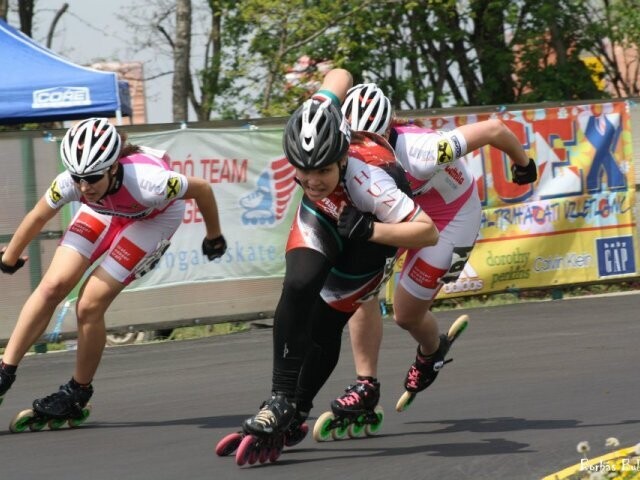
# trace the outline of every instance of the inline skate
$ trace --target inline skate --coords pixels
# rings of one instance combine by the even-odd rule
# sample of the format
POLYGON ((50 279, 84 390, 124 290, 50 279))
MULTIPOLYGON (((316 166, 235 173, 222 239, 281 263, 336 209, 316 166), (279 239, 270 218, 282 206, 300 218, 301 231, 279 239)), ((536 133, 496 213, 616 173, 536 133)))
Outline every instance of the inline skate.
POLYGON ((374 435, 378 433, 382 425, 384 414, 382 407, 378 405, 380 394, 380 383, 370 377, 358 377, 357 382, 347 387, 344 394, 336 399, 331 404, 331 411, 320 415, 313 428, 313 438, 318 442, 343 439, 347 437, 354 438, 374 435))
POLYGON ((75 428, 86 421, 90 414, 91 406, 88 402, 94 392, 92 387, 80 387, 73 379, 66 384, 61 386, 57 392, 42 398, 34 400, 32 408, 19 412, 10 424, 10 431, 14 433, 20 433, 27 430, 40 431, 46 426, 53 430, 60 429, 66 422, 70 428, 75 428))
POLYGON ((469 319, 468 315, 462 315, 456 319, 449 329, 446 335, 440 334, 440 343, 437 351, 430 355, 426 356, 420 352, 420 345, 418 348, 415 361, 411 366, 405 378, 405 391, 396 404, 396 412, 403 412, 413 401, 418 393, 428 387, 434 382, 440 371, 447 364, 453 360, 445 358, 454 342, 468 326, 469 319))
POLYGON ((305 420, 307 414, 297 414, 294 405, 283 394, 273 394, 271 398, 263 403, 259 411, 256 415, 245 420, 242 431, 230 434, 221 439, 216 446, 216 453, 220 456, 227 456, 235 453, 236 463, 240 466, 247 464, 251 465, 256 463, 275 462, 280 456, 284 447, 294 445, 302 441, 308 430, 305 420))

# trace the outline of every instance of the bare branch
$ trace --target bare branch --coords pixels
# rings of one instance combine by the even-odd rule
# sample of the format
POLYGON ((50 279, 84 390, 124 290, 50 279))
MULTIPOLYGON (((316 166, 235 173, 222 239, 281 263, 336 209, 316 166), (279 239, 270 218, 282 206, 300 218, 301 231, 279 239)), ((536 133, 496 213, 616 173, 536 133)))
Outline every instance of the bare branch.
POLYGON ((56 13, 52 21, 47 35, 47 39, 46 44, 47 48, 51 48, 52 43, 55 29, 59 21, 62 16, 68 9, 69 5, 68 3, 64 3, 60 9, 56 13))
POLYGON ((171 36, 170 35, 163 26, 159 23, 158 24, 157 22, 156 27, 165 39, 166 39, 172 50, 175 50, 175 44, 171 36))

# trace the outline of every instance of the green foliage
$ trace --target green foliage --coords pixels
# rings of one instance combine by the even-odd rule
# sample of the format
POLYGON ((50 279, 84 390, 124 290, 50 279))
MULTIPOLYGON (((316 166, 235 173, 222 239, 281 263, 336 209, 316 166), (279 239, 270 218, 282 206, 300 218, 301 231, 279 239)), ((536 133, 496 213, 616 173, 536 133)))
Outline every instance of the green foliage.
MULTIPOLYGON (((597 57, 604 65, 604 78, 615 84, 620 95, 638 94, 637 79, 623 79, 618 61, 607 49, 608 41, 620 46, 638 45, 640 41, 640 11, 635 0, 379 0, 346 0, 339 2, 327 0, 209 0, 194 3, 194 22, 209 23, 204 65, 195 67, 194 75, 201 97, 191 99, 201 121, 212 117, 239 118, 288 115, 318 86, 323 76, 316 64, 323 62, 349 69, 356 83, 373 81, 386 91, 396 109, 423 109, 449 106, 498 105, 549 100, 595 99, 605 96, 595 86, 589 70, 582 63, 582 57, 597 57), (304 54, 313 60, 305 78, 297 84, 287 81, 287 74, 304 54)), ((164 10, 153 15, 154 24, 171 26, 173 15, 169 1, 163 0, 164 10)), ((203 37, 194 33, 193 42, 203 37)))

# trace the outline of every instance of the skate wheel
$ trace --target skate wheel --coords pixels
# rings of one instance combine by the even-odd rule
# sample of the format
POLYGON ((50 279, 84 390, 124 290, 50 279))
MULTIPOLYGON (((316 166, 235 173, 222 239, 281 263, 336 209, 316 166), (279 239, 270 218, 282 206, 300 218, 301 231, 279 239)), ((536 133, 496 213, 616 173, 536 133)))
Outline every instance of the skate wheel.
POLYGON ((33 419, 29 425, 29 429, 34 432, 43 430, 46 425, 47 425, 47 421, 35 421, 34 423, 33 419))
POLYGON ((416 396, 416 394, 412 392, 405 391, 398 401, 396 405, 396 412, 402 412, 411 405, 416 396))
POLYGON ((322 442, 329 441, 332 437, 331 429, 334 418, 335 418, 332 412, 325 412, 317 419, 314 425, 313 432, 313 436, 314 440, 318 442, 322 442))
POLYGON ((230 455, 236 451, 241 442, 243 437, 240 432, 236 432, 227 435, 218 442, 216 446, 215 451, 218 456, 226 456, 230 455))
POLYGON ((47 422, 47 424, 50 430, 57 430, 59 429, 65 424, 66 420, 64 419, 52 419, 47 422))
POLYGON ((368 424, 365 427, 365 434, 368 436, 373 436, 377 434, 380 430, 382 426, 384 415, 384 409, 379 405, 373 410, 377 418, 377 422, 368 424))
POLYGON ((347 433, 350 438, 357 438, 365 436, 365 415, 360 415, 355 419, 355 423, 349 424, 347 433))
POLYGON ((258 447, 257 443, 254 443, 252 447, 250 449, 248 458, 247 462, 250 466, 251 465, 255 464, 259 459, 261 451, 261 447, 258 447))
POLYGON ((272 464, 278 460, 282 453, 284 446, 284 444, 280 441, 276 441, 274 446, 272 446, 270 453, 269 460, 272 464))
POLYGON ((282 453, 282 450, 280 449, 272 449, 270 455, 269 460, 271 463, 275 463, 278 460, 282 453))
POLYGON ((270 452, 269 461, 273 463, 276 462, 281 455, 283 451, 284 447, 284 440, 285 442, 284 436, 280 436, 272 441, 270 452))
POLYGON ((25 431, 29 427, 34 414, 33 409, 27 409, 18 413, 14 418, 10 424, 10 431, 14 433, 21 433, 25 431))
POLYGON ((364 437, 365 435, 364 431, 365 427, 364 425, 354 424, 352 424, 348 426, 347 434, 349 438, 357 438, 364 437))
POLYGON ((237 449, 235 457, 238 466, 243 466, 249 461, 253 451, 256 438, 250 435, 246 435, 241 441, 237 449))
POLYGON ((82 410, 82 414, 80 418, 70 419, 68 420, 68 424, 70 428, 75 428, 85 422, 90 415, 91 411, 91 404, 87 404, 82 410))
POLYGON ((272 448, 266 446, 259 449, 258 461, 261 465, 262 464, 268 461, 271 455, 272 448))
POLYGON ((349 431, 350 423, 346 421, 342 421, 341 424, 332 430, 332 436, 334 440, 341 440, 347 437, 349 431))
POLYGON ((455 341, 460 334, 467 328, 469 320, 469 316, 465 314, 457 318, 451 326, 448 331, 447 335, 450 342, 455 341))

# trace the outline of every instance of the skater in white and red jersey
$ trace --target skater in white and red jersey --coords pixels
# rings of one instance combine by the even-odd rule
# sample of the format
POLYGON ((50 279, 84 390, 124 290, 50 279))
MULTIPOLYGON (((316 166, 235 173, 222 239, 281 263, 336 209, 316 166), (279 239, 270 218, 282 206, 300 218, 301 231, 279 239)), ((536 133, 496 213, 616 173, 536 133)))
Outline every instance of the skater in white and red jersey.
POLYGON ((185 176, 171 170, 162 152, 126 143, 124 138, 106 118, 89 118, 78 123, 66 132, 60 146, 60 152, 65 170, 57 176, 45 194, 21 222, 7 246, 0 250, 0 270, 6 274, 14 274, 29 259, 21 253, 65 204, 76 200, 82 204, 65 232, 45 274, 24 305, 0 363, 0 402, 16 378, 17 366, 28 350, 43 334, 57 306, 81 280, 89 268, 101 259, 82 284, 76 305, 78 343, 75 369, 70 380, 56 392, 33 402, 33 411, 46 418, 78 418, 93 392, 92 382, 101 359, 106 340, 105 313, 111 303, 128 284, 146 273, 156 265, 182 221, 185 209, 185 199, 194 199, 202 215, 206 230, 202 246, 203 253, 210 261, 225 254, 226 242, 221 231, 216 201, 210 184, 203 179, 185 176))
MULTIPOLYGON (((419 123, 393 118, 391 102, 375 84, 359 84, 350 89, 341 109, 354 131, 367 131, 387 138, 394 150, 398 161, 406 172, 416 202, 435 222, 440 234, 437 245, 408 250, 393 300, 395 322, 409 333, 418 343, 416 357, 405 378, 404 386, 407 392, 416 393, 428 387, 436 378, 444 362, 449 346, 448 335, 440 333, 436 319, 430 309, 437 294, 444 283, 456 281, 471 253, 480 228, 481 204, 474 177, 468 170, 462 157, 472 151, 489 145, 502 151, 511 159, 512 181, 521 185, 535 182, 537 175, 535 162, 528 157, 519 140, 500 119, 493 119, 462 125, 450 131, 438 131, 426 128, 419 123)), ((373 300, 363 304, 349 321, 350 334, 356 368, 357 380, 352 388, 332 402, 332 410, 337 411, 344 409, 358 410, 367 402, 367 393, 375 386, 379 389, 377 378, 378 353, 382 337, 382 325, 380 312, 377 302, 373 300)))

